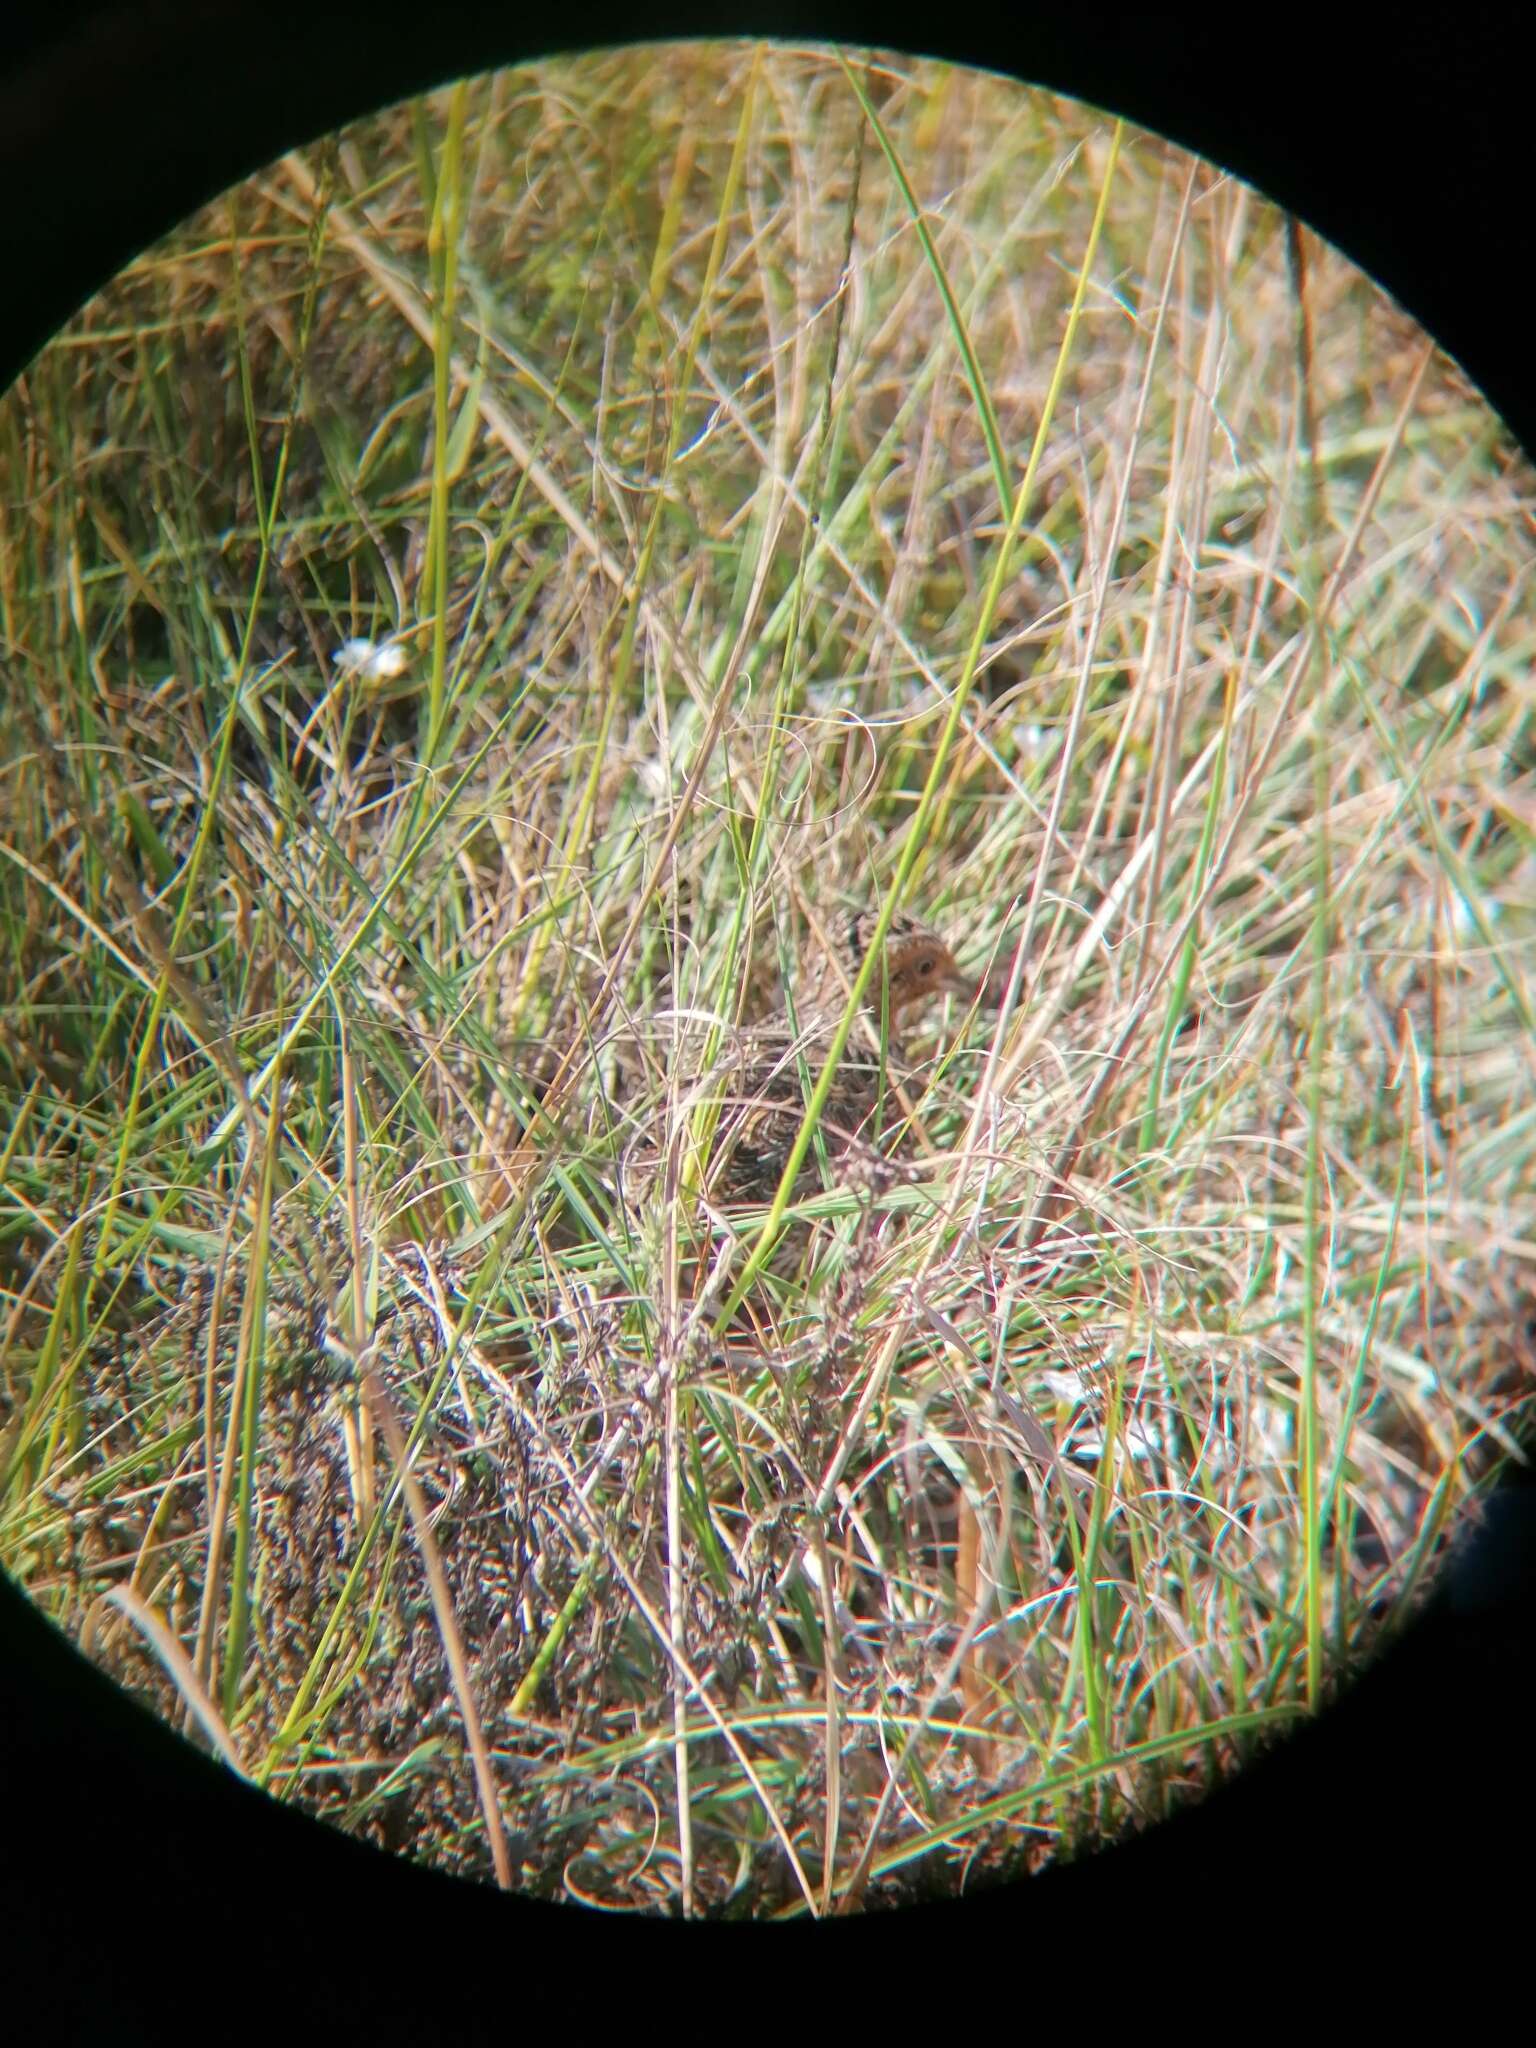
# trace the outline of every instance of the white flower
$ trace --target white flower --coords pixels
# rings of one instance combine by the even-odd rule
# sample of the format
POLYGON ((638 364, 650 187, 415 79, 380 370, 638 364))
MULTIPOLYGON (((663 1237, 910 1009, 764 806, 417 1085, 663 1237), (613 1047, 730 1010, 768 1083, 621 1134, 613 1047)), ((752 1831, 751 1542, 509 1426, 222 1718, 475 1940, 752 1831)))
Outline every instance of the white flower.
POLYGON ((402 674, 408 665, 408 650, 399 641, 387 641, 380 645, 366 638, 348 639, 333 655, 333 662, 340 673, 356 675, 368 681, 391 680, 402 674))

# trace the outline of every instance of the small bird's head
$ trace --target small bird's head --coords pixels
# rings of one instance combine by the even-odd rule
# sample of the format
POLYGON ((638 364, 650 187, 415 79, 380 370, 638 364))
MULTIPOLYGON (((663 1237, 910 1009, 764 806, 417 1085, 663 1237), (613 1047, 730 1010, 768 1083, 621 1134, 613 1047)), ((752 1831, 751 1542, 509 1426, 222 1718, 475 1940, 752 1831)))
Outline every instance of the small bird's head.
MULTIPOLYGON (((889 1008, 893 1016, 909 1007, 952 991, 969 1001, 976 995, 975 983, 960 970, 947 944, 937 934, 915 923, 898 933, 893 929, 886 942, 886 969, 889 985, 889 1008)), ((874 1000, 879 1000, 873 980, 870 986, 874 1000)))
MULTIPOLYGON (((886 936, 884 952, 884 979, 890 1016, 893 1020, 912 1007, 934 1000, 947 991, 957 993, 969 1001, 977 995, 976 983, 960 970, 948 945, 933 929, 911 916, 901 915, 893 919, 886 936)), ((844 930, 844 972, 851 983, 867 954, 878 919, 875 912, 865 912, 849 919, 844 930)), ((866 986, 864 1002, 877 1013, 882 1003, 882 976, 878 968, 866 986)))

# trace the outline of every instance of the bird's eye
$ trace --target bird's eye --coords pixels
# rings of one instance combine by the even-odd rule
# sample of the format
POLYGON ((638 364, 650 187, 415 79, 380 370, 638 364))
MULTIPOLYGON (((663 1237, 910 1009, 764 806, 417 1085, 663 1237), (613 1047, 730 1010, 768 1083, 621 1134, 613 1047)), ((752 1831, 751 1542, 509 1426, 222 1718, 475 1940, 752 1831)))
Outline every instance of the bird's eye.
POLYGON ((918 970, 921 975, 928 975, 933 972, 936 964, 935 960, 930 956, 924 956, 919 963, 918 970))

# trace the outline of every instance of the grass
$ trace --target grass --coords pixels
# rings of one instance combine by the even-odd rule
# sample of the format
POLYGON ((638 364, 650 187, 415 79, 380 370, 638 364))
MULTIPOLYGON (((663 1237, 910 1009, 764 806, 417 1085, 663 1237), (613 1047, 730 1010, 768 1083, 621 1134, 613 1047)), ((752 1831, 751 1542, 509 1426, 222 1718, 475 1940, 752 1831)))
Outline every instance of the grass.
POLYGON ((0 405, 0 614, 9 684, 0 906, 9 965, 0 1053, 0 1558, 105 1668, 278 1796, 400 1852, 552 1897, 689 1913, 819 1913, 955 1889, 1153 1821, 1316 1707, 1407 1614, 1528 1422, 1533 1140, 1531 478, 1482 404, 1359 273, 1218 172, 1046 94, 932 65, 722 45, 554 62, 461 85, 280 163, 141 257, 75 319, 0 405), (804 1073, 817 1193, 726 1211, 706 1199, 719 1102, 691 1078, 733 1026, 779 1009, 825 922, 852 905, 914 910, 941 928, 994 1000, 934 1013, 911 1036, 901 1164, 856 1172, 820 1126, 830 1071, 804 1073), (637 1180, 637 1135, 673 1172, 637 1180))

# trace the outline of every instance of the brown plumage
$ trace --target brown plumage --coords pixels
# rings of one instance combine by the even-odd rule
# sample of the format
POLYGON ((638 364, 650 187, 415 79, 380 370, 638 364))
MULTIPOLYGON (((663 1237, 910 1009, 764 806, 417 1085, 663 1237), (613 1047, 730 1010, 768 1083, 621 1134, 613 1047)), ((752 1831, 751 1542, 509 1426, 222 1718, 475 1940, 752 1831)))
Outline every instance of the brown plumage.
MULTIPOLYGON (((975 982, 961 972, 947 944, 933 929, 912 916, 900 915, 893 919, 886 937, 884 967, 871 975, 862 1001, 877 1020, 884 1002, 893 1025, 905 1011, 951 991, 970 1001, 978 994, 975 982)), ((867 910, 838 918, 829 929, 836 956, 824 956, 810 976, 799 1014, 802 1024, 827 1013, 834 1024, 842 1011, 877 926, 878 914, 867 910)))
MULTIPOLYGON (((683 1103, 691 1115, 713 1099, 719 1109, 702 1187, 713 1203, 763 1204, 772 1199, 804 1120, 809 1095, 823 1066, 877 921, 873 911, 838 919, 828 932, 834 949, 803 976, 792 1023, 788 1013, 731 1036, 708 1072, 684 1073, 683 1103)), ((831 1159, 871 1156, 881 1132, 904 1120, 896 1089, 905 1077, 896 1032, 900 1020, 949 991, 974 1000, 977 986, 962 973, 943 938, 915 918, 893 919, 880 964, 865 987, 862 1009, 839 1063, 819 1127, 831 1159), (885 1059, 879 1050, 882 1015, 886 1023, 885 1059)), ((647 1129, 632 1146, 626 1165, 632 1187, 650 1180, 657 1164, 656 1133, 647 1129)), ((819 1177, 815 1147, 808 1148, 795 1192, 815 1187, 819 1177)), ((685 1125, 679 1119, 673 1133, 680 1139, 685 1125)))

